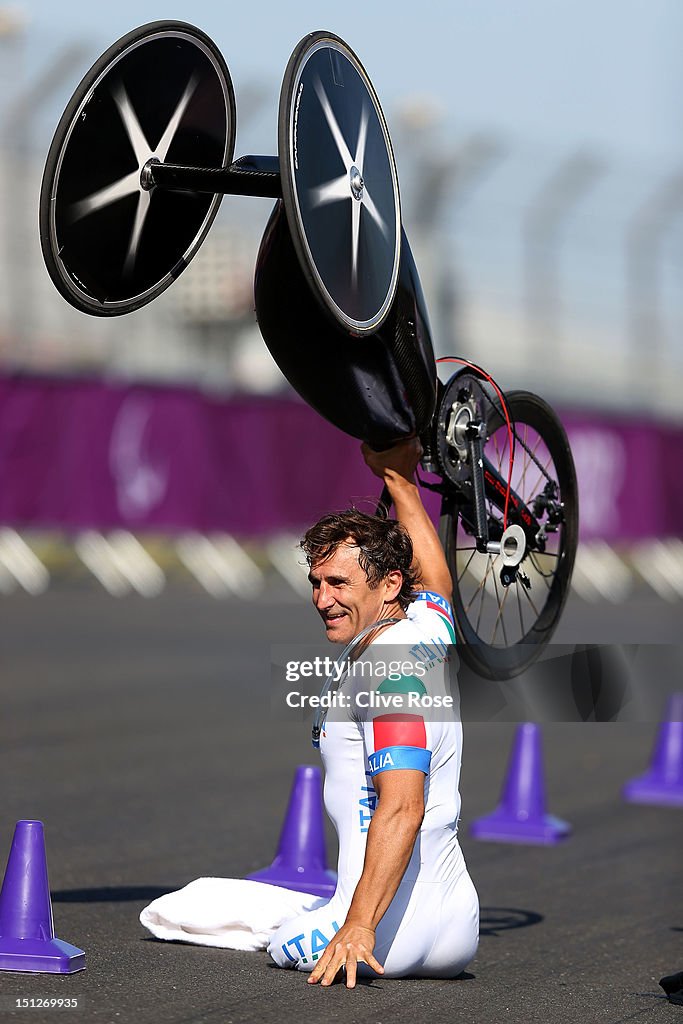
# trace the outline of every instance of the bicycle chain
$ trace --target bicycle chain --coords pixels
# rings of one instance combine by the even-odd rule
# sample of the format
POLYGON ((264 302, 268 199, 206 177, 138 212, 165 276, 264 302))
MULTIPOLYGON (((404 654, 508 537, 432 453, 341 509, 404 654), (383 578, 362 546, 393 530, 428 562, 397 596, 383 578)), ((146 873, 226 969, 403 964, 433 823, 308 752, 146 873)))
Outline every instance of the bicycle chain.
MULTIPOLYGON (((515 439, 515 443, 519 443, 522 446, 541 473, 549 483, 558 483, 553 480, 537 458, 524 441, 520 438, 515 429, 516 425, 513 420, 512 425, 513 434, 515 439)), ((484 398, 498 415, 501 415, 502 410, 498 408, 482 386, 481 393, 484 398)))

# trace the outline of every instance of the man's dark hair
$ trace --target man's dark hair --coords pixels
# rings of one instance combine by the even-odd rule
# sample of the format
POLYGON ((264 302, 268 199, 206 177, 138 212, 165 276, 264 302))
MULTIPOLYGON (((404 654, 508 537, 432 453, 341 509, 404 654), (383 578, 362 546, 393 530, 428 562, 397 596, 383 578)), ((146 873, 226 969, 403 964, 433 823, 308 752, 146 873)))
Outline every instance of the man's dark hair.
POLYGON ((391 571, 401 570, 403 583, 397 599, 403 611, 411 602, 420 576, 413 566, 413 544, 407 531, 397 520, 369 515, 354 509, 325 515, 305 533, 300 545, 306 556, 309 566, 323 562, 333 554, 342 543, 350 543, 359 549, 358 561, 365 574, 370 587, 375 588, 391 571))

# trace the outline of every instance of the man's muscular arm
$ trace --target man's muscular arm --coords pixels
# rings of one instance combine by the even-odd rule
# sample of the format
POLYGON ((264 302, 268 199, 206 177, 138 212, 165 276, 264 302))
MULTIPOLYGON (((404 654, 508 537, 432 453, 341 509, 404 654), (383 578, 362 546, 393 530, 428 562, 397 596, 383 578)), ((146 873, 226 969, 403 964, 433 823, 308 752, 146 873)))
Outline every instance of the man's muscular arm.
POLYGON ((436 592, 450 601, 452 597, 452 580, 437 533, 423 505, 418 487, 415 482, 415 471, 422 454, 419 439, 410 439, 399 443, 388 450, 376 452, 363 443, 362 452, 368 466, 386 485, 393 501, 396 517, 409 533, 412 541, 415 561, 418 566, 423 587, 436 592))
POLYGON ((322 978, 322 986, 330 985, 341 967, 345 966, 347 988, 355 987, 358 962, 365 962, 379 974, 384 970, 373 955, 376 927, 391 903, 407 867, 424 815, 424 774, 412 769, 383 771, 373 779, 379 800, 369 827, 363 870, 344 923, 329 944, 308 980, 312 985, 322 978))

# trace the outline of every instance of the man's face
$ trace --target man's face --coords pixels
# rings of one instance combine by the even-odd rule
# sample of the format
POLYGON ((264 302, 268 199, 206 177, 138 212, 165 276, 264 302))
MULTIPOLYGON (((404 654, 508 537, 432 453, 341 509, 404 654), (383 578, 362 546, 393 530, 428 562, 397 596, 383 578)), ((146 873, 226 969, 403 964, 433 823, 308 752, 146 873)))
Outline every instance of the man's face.
POLYGON ((324 622, 328 640, 335 643, 346 644, 365 627, 381 618, 386 609, 385 600, 387 589, 382 582, 374 589, 369 586, 365 572, 358 562, 358 548, 349 543, 342 543, 326 561, 316 563, 311 566, 309 577, 313 589, 312 596, 313 603, 324 622))

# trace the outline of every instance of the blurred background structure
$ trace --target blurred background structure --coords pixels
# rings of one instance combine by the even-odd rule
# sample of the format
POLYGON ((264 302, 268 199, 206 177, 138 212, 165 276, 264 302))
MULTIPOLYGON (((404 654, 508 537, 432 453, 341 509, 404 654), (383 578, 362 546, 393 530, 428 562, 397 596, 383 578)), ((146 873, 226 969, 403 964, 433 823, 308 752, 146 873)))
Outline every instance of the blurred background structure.
MULTIPOLYGON (((197 538, 258 535, 260 545, 297 526, 316 496, 307 489, 294 509, 284 479, 268 498, 267 480, 258 493, 271 506, 267 523, 247 508, 232 516, 228 505, 254 483, 240 454, 239 425, 219 443, 221 466, 232 465, 231 495, 213 465, 192 486, 222 491, 216 507, 198 506, 174 519, 173 488, 190 486, 174 478, 179 441, 206 447, 209 434, 175 437, 173 451, 163 451, 169 424, 184 401, 188 423, 213 417, 211 431, 251 402, 255 421, 293 424, 302 413, 259 335, 253 312, 252 270, 270 201, 227 197, 199 254, 175 285, 148 307, 124 318, 90 318, 73 310, 55 291, 42 264, 37 229, 38 194, 45 155, 60 114, 82 74, 114 39, 136 25, 162 17, 193 21, 214 38, 226 57, 236 86, 238 119, 237 153, 275 153, 278 88, 290 51, 305 31, 326 27, 348 39, 366 65, 384 105, 397 155, 405 223, 425 287, 438 355, 459 354, 485 365, 504 387, 536 390, 565 414, 579 471, 585 560, 578 561, 576 584, 584 596, 624 599, 635 578, 673 601, 683 596, 681 451, 683 436, 683 288, 683 154, 680 143, 681 74, 677 42, 683 29, 683 7, 675 0, 627 4, 531 0, 439 3, 370 5, 361 24, 336 4, 303 0, 295 10, 268 3, 255 18, 231 5, 123 0, 108 10, 77 0, 52 5, 26 0, 13 6, 0 3, 0 510, 0 568, 5 564, 7 588, 41 573, 31 556, 53 548, 29 533, 57 531, 71 536, 80 554, 116 591, 126 558, 105 550, 103 533, 118 528, 127 543, 146 532, 195 537, 183 558, 210 588, 214 573, 255 573, 260 559, 196 548, 197 538), (42 451, 54 473, 72 477, 77 513, 55 515, 37 452, 42 451), (114 500, 109 512, 82 489, 99 464, 114 500)), ((339 437, 334 441, 351 461, 356 446, 339 437)), ((290 452, 291 467, 307 477, 304 460, 290 452)), ((263 444, 284 444, 274 425, 263 444)), ((330 499, 345 502, 341 483, 330 499)), ((375 490, 369 478, 353 486, 375 490)))

